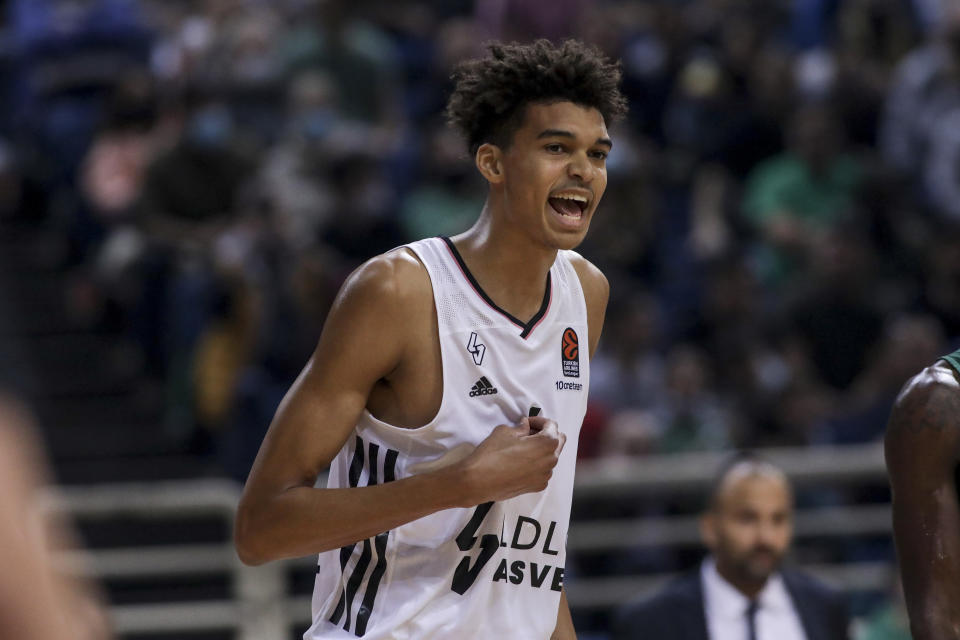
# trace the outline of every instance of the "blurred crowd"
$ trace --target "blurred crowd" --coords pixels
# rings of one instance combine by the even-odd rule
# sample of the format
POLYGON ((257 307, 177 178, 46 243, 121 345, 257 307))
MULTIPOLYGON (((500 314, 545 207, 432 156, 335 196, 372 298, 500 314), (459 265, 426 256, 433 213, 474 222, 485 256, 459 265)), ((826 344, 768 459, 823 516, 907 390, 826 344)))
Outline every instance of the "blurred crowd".
POLYGON ((631 114, 614 129, 608 191, 581 252, 604 270, 613 285, 606 327, 592 370, 591 406, 580 443, 581 457, 624 456, 733 447, 866 442, 879 438, 895 394, 908 376, 954 348, 960 333, 960 11, 946 0, 178 0, 7 0, 0 63, 0 216, 33 220, 51 235, 50 259, 69 273, 68 308, 76 319, 127 339, 148 383, 165 398, 167 430, 221 453, 228 472, 243 478, 281 396, 306 362, 340 283, 361 261, 412 239, 460 232, 473 222, 486 193, 461 140, 442 122, 452 64, 482 52, 484 41, 580 37, 622 61, 631 114))

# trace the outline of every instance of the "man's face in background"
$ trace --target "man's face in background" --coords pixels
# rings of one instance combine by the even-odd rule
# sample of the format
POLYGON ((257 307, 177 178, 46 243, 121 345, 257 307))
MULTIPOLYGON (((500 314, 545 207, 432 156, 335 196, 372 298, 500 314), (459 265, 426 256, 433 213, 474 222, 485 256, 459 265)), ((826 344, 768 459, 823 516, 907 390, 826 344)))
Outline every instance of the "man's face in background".
POLYGON ((792 539, 793 527, 793 508, 791 491, 782 475, 773 473, 757 473, 751 470, 739 471, 735 469, 726 475, 710 510, 704 517, 702 524, 702 535, 716 562, 718 571, 724 578, 740 589, 759 590, 779 567, 792 539))

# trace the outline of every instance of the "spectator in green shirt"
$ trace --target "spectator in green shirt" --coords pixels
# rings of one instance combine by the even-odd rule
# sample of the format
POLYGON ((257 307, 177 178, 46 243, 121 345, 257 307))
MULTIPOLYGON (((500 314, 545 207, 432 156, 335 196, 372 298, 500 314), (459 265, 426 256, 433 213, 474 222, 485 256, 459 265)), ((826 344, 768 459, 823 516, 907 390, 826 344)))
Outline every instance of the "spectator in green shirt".
POLYGON ((759 164, 748 177, 745 187, 743 209, 748 222, 756 229, 760 242, 756 256, 760 275, 764 282, 772 286, 787 284, 803 271, 812 256, 812 250, 823 237, 849 216, 857 188, 861 181, 863 170, 858 160, 845 150, 841 132, 834 115, 827 106, 818 104, 800 107, 793 117, 788 130, 788 150, 759 164))

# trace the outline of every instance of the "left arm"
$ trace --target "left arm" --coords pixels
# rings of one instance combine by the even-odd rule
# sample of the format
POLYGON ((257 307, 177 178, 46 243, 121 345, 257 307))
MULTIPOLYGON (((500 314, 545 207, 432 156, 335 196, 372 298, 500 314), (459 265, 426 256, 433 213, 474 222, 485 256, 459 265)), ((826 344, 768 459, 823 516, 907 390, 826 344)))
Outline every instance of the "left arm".
POLYGON ((929 367, 908 382, 897 401, 890 419, 885 437, 885 455, 892 488, 894 534, 912 634, 917 640, 937 640, 960 639, 960 514, 954 478, 960 454, 960 430, 955 417, 960 414, 960 388, 951 371, 942 365, 929 367))
MULTIPOLYGON (((598 346, 604 322, 606 308, 609 296, 609 283, 601 271, 591 263, 580 256, 571 261, 581 282, 587 308, 589 336, 589 352, 591 360, 598 346)), ((556 626, 550 640, 576 640, 576 634, 564 588, 561 595, 556 626)))
POLYGON ((568 604, 565 589, 561 590, 561 596, 558 613, 557 623, 550 640, 576 640, 576 634, 568 604))
POLYGON ((584 258, 577 256, 571 262, 579 277, 584 294, 587 308, 589 333, 589 351, 591 360, 598 346, 604 323, 606 309, 609 296, 609 284, 606 278, 598 268, 584 258))

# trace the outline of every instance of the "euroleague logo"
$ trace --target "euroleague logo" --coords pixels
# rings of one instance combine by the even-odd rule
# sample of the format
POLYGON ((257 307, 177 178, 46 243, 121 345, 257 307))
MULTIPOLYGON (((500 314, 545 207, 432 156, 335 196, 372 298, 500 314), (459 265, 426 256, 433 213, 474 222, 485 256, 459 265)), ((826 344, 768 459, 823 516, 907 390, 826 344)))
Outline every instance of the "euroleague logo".
POLYGON ((561 350, 563 375, 566 377, 579 377, 579 342, 578 337, 574 329, 567 327, 562 334, 562 339, 561 350))

